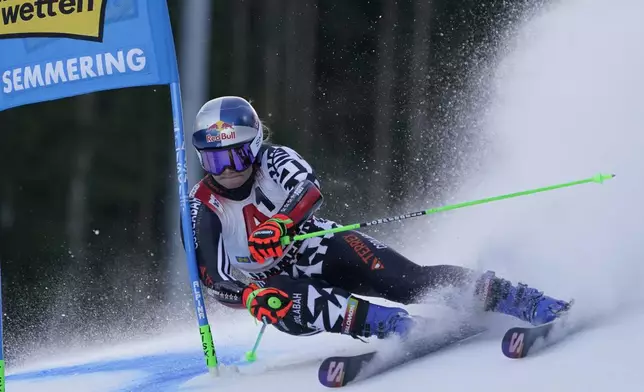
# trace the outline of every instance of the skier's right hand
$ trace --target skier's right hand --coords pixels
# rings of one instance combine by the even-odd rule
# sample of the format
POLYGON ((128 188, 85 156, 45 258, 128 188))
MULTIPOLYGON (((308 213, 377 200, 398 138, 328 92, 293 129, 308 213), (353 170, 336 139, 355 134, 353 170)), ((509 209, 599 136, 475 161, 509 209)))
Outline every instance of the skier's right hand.
POLYGON ((274 287, 261 288, 252 282, 244 290, 242 294, 242 302, 248 309, 251 314, 258 320, 267 324, 276 324, 287 315, 288 311, 292 308, 293 303, 288 294, 274 287))

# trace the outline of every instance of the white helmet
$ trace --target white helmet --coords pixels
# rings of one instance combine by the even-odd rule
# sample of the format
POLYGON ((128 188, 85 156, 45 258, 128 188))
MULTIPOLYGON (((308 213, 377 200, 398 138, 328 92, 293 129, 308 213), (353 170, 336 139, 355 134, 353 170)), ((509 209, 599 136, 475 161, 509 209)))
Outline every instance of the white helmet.
POLYGON ((227 168, 237 171, 243 171, 249 168, 255 161, 263 140, 263 128, 260 120, 255 110, 249 102, 239 97, 227 96, 213 99, 204 104, 197 114, 192 139, 193 145, 197 151, 203 169, 210 174, 219 175, 227 168))

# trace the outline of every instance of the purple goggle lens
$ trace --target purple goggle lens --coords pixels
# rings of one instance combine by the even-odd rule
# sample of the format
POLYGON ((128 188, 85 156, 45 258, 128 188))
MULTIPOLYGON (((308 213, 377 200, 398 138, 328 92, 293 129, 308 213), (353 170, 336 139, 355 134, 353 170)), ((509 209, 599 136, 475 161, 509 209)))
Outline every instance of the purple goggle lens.
POLYGON ((200 154, 203 167, 208 173, 216 175, 221 175, 226 168, 239 172, 247 169, 254 163, 254 156, 250 147, 250 143, 246 143, 242 145, 225 150, 200 150, 199 153, 200 154))

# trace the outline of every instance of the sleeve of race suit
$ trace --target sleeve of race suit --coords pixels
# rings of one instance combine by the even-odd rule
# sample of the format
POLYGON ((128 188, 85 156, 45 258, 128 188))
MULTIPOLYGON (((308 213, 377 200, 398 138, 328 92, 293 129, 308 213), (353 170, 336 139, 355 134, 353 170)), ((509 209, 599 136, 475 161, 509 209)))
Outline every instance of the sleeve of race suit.
POLYGON ((280 146, 278 147, 271 147, 268 151, 267 164, 271 178, 286 191, 289 192, 289 196, 280 210, 279 213, 289 216, 294 222, 294 227, 297 227, 309 219, 317 210, 321 206, 323 199, 320 189, 320 184, 311 166, 295 151, 287 147, 280 146))
MULTIPOLYGON (((224 246, 221 220, 217 215, 201 203, 198 199, 190 198, 190 206, 192 229, 192 240, 194 241, 197 264, 201 281, 209 293, 218 301, 226 305, 236 307, 241 305, 241 292, 246 285, 232 277, 230 261, 224 246)), ((184 240, 182 231, 182 241, 184 240)))

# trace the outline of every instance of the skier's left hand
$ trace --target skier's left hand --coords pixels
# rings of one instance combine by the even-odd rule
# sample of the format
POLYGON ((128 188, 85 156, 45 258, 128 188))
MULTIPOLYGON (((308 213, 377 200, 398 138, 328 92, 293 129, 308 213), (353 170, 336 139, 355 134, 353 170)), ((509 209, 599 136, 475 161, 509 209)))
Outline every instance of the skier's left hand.
POLYGON ((259 263, 265 262, 265 259, 270 257, 274 258, 282 256, 283 252, 282 246, 280 241, 282 237, 286 236, 288 232, 294 225, 293 220, 286 215, 282 214, 277 214, 272 217, 258 226, 250 235, 248 241, 248 246, 253 259, 259 263))

